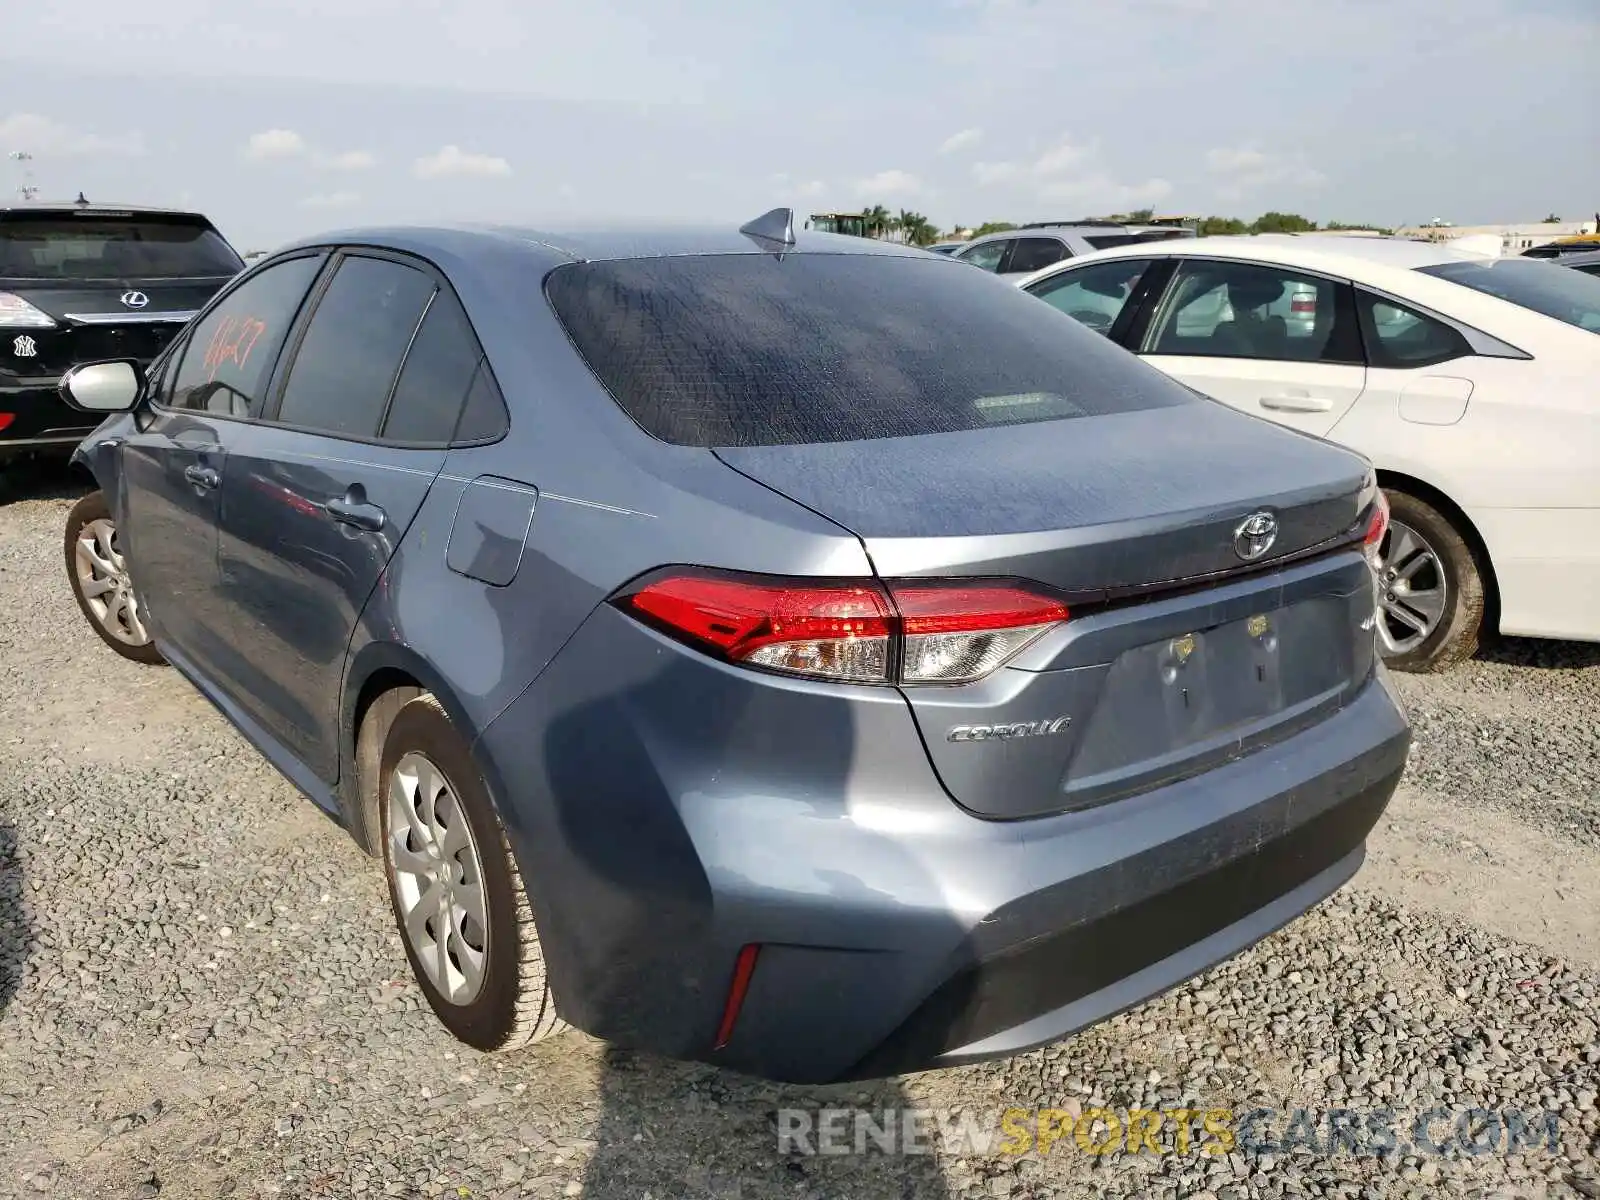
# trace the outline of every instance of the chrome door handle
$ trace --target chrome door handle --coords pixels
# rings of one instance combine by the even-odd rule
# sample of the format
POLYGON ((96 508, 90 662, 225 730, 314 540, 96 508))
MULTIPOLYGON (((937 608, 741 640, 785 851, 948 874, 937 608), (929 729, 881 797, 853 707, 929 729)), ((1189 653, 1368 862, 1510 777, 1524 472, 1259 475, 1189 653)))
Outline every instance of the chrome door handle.
POLYGON ((1333 405, 1331 400, 1323 397, 1314 397, 1307 395, 1276 395, 1263 397, 1258 401, 1263 408, 1279 411, 1312 413, 1330 411, 1333 405))
POLYGON ((335 521, 364 531, 375 532, 380 530, 386 525, 386 514, 382 508, 373 504, 355 501, 346 497, 340 497, 325 501, 322 507, 335 521))
POLYGON ((221 482, 220 474, 214 468, 192 465, 184 469, 184 476, 191 484, 199 488, 210 490, 216 488, 221 482))

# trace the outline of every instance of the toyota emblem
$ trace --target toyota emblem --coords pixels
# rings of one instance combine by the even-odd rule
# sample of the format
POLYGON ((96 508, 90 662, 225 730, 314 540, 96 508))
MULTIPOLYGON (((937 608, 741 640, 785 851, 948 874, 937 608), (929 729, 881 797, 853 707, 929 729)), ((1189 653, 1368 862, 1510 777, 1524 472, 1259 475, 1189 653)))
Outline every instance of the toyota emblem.
POLYGON ((140 291, 132 290, 122 294, 120 300, 126 307, 137 309, 143 309, 149 302, 146 294, 140 291))
POLYGON ((1251 514, 1242 521, 1234 532, 1234 549, 1239 558, 1245 561, 1254 561, 1264 556, 1274 544, 1278 533, 1278 523, 1276 517, 1269 511, 1260 511, 1251 514))

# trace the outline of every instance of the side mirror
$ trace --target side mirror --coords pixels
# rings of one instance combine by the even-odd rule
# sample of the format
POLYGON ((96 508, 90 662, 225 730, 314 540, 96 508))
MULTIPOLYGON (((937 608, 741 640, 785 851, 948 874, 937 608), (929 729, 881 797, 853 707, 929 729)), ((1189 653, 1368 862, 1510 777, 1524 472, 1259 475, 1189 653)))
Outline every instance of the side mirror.
POLYGON ((146 381, 143 369, 133 360, 112 360, 80 365, 68 371, 61 380, 58 389, 61 396, 72 408, 91 413, 111 413, 132 411, 144 397, 146 381))

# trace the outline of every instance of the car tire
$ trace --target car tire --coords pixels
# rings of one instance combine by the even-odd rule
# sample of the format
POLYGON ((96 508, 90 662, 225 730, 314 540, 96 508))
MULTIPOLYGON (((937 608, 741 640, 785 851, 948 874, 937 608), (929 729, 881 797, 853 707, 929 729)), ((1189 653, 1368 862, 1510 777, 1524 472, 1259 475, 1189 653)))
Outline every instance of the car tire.
POLYGON ((64 537, 65 563, 70 586, 84 618, 106 644, 124 658, 152 666, 165 662, 152 640, 127 565, 120 548, 117 528, 103 492, 97 490, 81 498, 68 513, 64 537))
POLYGON ((549 1037, 567 1028, 556 1012, 532 912, 509 841, 467 744, 431 693, 405 702, 389 727, 380 761, 383 855, 393 913, 415 977, 434 1013, 457 1039, 483 1052, 509 1051, 549 1037))
POLYGON ((1394 670, 1415 673, 1441 672, 1472 655, 1479 645, 1485 609, 1484 574, 1477 555, 1455 524, 1430 503, 1404 491, 1385 489, 1390 505, 1390 527, 1380 547, 1377 576, 1380 647, 1386 665, 1394 670), (1440 592, 1437 619, 1422 637, 1405 623, 1425 610, 1415 603, 1425 592, 1440 592))

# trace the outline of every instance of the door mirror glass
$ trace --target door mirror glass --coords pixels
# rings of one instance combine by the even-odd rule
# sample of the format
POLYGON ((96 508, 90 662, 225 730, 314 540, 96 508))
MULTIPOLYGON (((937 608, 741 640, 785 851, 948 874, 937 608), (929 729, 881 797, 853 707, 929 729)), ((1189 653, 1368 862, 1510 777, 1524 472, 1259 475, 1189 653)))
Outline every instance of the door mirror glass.
POLYGON ((126 412, 135 408, 143 396, 145 382, 143 370, 133 361, 118 360, 81 365, 68 372, 60 384, 61 395, 70 405, 83 411, 94 413, 126 412))

